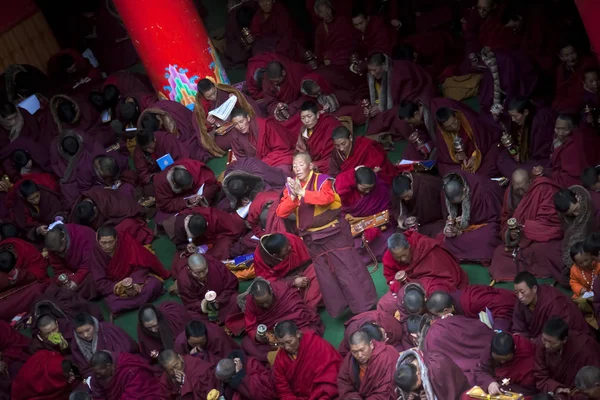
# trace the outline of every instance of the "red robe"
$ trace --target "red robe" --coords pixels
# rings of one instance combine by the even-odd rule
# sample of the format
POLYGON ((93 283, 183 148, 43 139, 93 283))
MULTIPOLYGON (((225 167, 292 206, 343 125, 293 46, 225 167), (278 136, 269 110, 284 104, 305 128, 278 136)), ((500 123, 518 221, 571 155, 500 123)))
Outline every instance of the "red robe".
POLYGON ((175 162, 190 157, 189 150, 175 135, 162 131, 156 131, 154 134, 156 142, 156 148, 154 153, 149 156, 143 152, 139 145, 136 146, 133 155, 134 164, 141 185, 149 185, 152 181, 152 176, 160 173, 160 169, 157 164, 156 160, 169 153, 175 162))
POLYGON ((273 381, 272 370, 266 367, 260 362, 257 359, 240 354, 243 365, 243 369, 233 376, 229 382, 223 383, 222 388, 225 390, 220 393, 227 399, 251 400, 255 399, 268 400, 277 400, 273 381))
POLYGON ((29 357, 28 347, 30 339, 14 330, 8 323, 0 320, 0 349, 3 361, 8 365, 8 374, 0 376, 0 398, 10 400, 10 394, 12 381, 18 373, 23 364, 29 357))
MULTIPOLYGON (((278 87, 264 75, 262 88, 264 95, 264 104, 268 111, 268 116, 273 116, 276 107, 279 102, 284 103, 289 106, 301 96, 301 83, 304 76, 312 70, 307 65, 277 57, 274 61, 280 62, 283 66, 286 73, 284 80, 278 87)), ((289 107, 290 115, 294 115, 299 110, 289 107)))
POLYGON ((172 301, 168 301, 162 303, 154 308, 157 315, 160 329, 158 334, 152 333, 143 327, 142 321, 138 321, 137 330, 139 346, 141 355, 148 359, 152 359, 151 353, 155 350, 159 352, 166 349, 173 349, 176 337, 184 330, 186 325, 191 319, 190 315, 181 304, 172 301))
POLYGON ((506 378, 510 379, 509 389, 522 393, 522 389, 526 389, 530 392, 535 391, 536 382, 533 374, 535 367, 535 353, 536 347, 530 340, 519 335, 512 335, 515 346, 513 356, 511 360, 503 364, 498 365, 494 367, 494 375, 499 383, 506 378))
POLYGON ((397 34, 394 30, 393 26, 387 22, 382 17, 376 16, 371 16, 367 25, 364 33, 361 34, 361 39, 359 44, 358 53, 362 59, 366 58, 375 53, 382 53, 391 56, 397 34))
POLYGON ((579 129, 575 129, 565 143, 559 147, 553 149, 551 159, 551 178, 562 187, 568 187, 580 184, 580 176, 583 170, 591 165, 585 157, 586 152, 584 132, 579 129))
POLYGON ((198 161, 188 159, 184 159, 173 164, 154 177, 154 183, 156 194, 156 205, 159 210, 165 213, 176 213, 188 208, 185 197, 195 195, 201 186, 204 184, 203 195, 210 204, 219 190, 219 185, 216 180, 214 173, 204 164, 198 161), (168 172, 175 166, 183 166, 192 175, 193 179, 192 189, 184 193, 177 194, 172 191, 171 186, 167 179, 168 172))
POLYGON ((305 332, 301 338, 296 358, 292 359, 286 351, 278 351, 273 367, 275 387, 279 400, 326 400, 338 398, 337 377, 341 362, 341 358, 333 346, 312 332, 305 332))
POLYGON ((559 112, 572 113, 577 113, 581 110, 578 107, 584 94, 583 81, 584 72, 590 68, 597 67, 597 61, 593 58, 583 58, 578 62, 573 71, 567 71, 563 63, 557 66, 555 82, 556 82, 555 96, 551 107, 559 112))
POLYGON ((185 364, 184 369, 185 378, 183 386, 175 382, 164 372, 160 381, 160 400, 177 400, 181 399, 202 400, 206 399, 209 392, 213 389, 219 387, 212 364, 197 357, 189 355, 182 356, 185 364))
MULTIPOLYGON (((279 61, 280 56, 275 53, 269 52, 261 53, 254 56, 247 61, 247 67, 245 79, 247 92, 254 100, 258 100, 264 97, 262 84, 260 87, 256 79, 256 74, 258 69, 265 69, 268 63, 272 61, 279 61)), ((266 77, 262 78, 266 80, 266 77)))
POLYGON ((505 289, 495 288, 484 285, 468 285, 464 290, 460 290, 451 294, 454 300, 454 303, 457 314, 465 316, 469 318, 479 318, 479 313, 487 309, 491 312, 493 319, 493 328, 496 330, 510 331, 515 300, 515 296, 513 292, 505 289))
MULTIPOLYGON (((206 330, 206 343, 202 351, 195 354, 196 357, 198 357, 215 365, 221 360, 228 357, 234 351, 240 351, 239 346, 232 337, 228 335, 222 327, 213 323, 205 322, 206 330)), ((174 349, 179 355, 188 355, 192 349, 190 348, 185 331, 183 331, 176 337, 174 349)))
POLYGON ((321 64, 325 60, 329 60, 331 65, 350 66, 351 55, 358 49, 359 36, 358 32, 353 26, 350 18, 341 16, 334 16, 333 22, 329 23, 321 22, 317 28, 315 34, 315 54, 321 64))
POLYGON ((336 118, 326 115, 321 115, 307 140, 304 136, 307 130, 304 126, 302 132, 298 138, 296 145, 297 152, 308 152, 312 159, 313 163, 321 173, 327 174, 330 163, 330 159, 334 148, 331 136, 334 129, 341 126, 339 122, 336 118))
POLYGON ((334 149, 330 158, 328 174, 334 177, 347 171, 354 173, 354 169, 358 166, 366 166, 372 169, 378 167, 382 170, 376 174, 388 184, 391 184, 393 178, 397 173, 396 169, 389 159, 387 154, 380 143, 367 138, 358 136, 353 138, 352 148, 348 157, 343 156, 340 152, 334 149))
POLYGON ((250 225, 252 232, 259 238, 268 233, 284 233, 290 231, 290 230, 286 228, 285 221, 276 215, 276 211, 281 195, 280 191, 272 190, 258 193, 250 206, 249 213, 246 220, 250 225), (262 228, 260 217, 261 212, 268 202, 272 203, 267 215, 267 217, 265 229, 262 228))
POLYGON ((474 8, 469 11, 469 15, 466 16, 466 22, 463 26, 463 32, 467 54, 472 53, 478 53, 484 47, 488 47, 495 51, 516 49, 519 45, 519 39, 513 33, 511 29, 505 27, 501 21, 502 7, 491 12, 486 18, 481 18, 478 13, 474 8))
POLYGON ((14 379, 12 386, 12 400, 48 400, 67 399, 78 383, 69 384, 62 367, 62 363, 65 359, 60 353, 44 350, 39 350, 27 360, 14 379))
POLYGON ((386 251, 383 258, 384 271, 384 275, 392 292, 397 292, 401 286, 394 278, 397 271, 405 271, 410 281, 415 280, 419 280, 423 285, 428 296, 436 290, 444 290, 448 292, 452 292, 456 290, 465 288, 468 284, 468 278, 465 272, 463 271, 458 262, 447 250, 443 249, 438 241, 427 237, 416 232, 409 231, 405 233, 411 249, 411 259, 410 264, 406 265, 401 264, 394 260, 390 252, 386 251))
MULTIPOLYGON (((280 3, 275 2, 269 14, 265 14, 260 7, 255 12, 249 28, 255 40, 259 40, 264 39, 268 41, 276 41, 274 51, 292 59, 300 59, 303 55, 303 48, 301 42, 297 39, 301 37, 297 31, 296 26, 285 6, 280 3)), ((257 43, 259 48, 264 47, 257 43)))
POLYGON ((359 330, 365 323, 374 323, 385 330, 387 337, 386 344, 392 346, 398 350, 403 350, 404 346, 402 341, 403 337, 403 328, 400 322, 393 316, 379 310, 370 311, 364 312, 354 316, 344 323, 345 328, 344 337, 338 347, 338 350, 343 357, 350 352, 349 340, 352 334, 359 330))

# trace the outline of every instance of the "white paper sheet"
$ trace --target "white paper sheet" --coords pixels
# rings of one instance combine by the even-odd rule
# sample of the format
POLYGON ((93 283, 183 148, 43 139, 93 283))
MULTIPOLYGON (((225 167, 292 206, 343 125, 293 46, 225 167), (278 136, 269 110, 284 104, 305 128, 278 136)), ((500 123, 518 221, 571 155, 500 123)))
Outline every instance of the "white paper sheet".
POLYGON ((32 115, 33 115, 39 110, 41 106, 39 100, 36 95, 32 95, 25 99, 21 102, 17 106, 26 110, 32 115))
POLYGON ((223 121, 228 121, 230 115, 233 109, 237 103, 237 98, 234 94, 220 106, 212 111, 209 111, 209 115, 212 115, 217 118, 223 121))
POLYGON ((196 194, 191 196, 185 197, 184 200, 186 200, 190 198, 194 197, 198 195, 200 196, 203 195, 204 184, 202 184, 200 188, 198 190, 196 194))
POLYGON ((408 165, 413 164, 419 161, 407 160, 402 159, 402 160, 398 162, 398 165, 408 165))
POLYGON ((250 205, 253 203, 249 202, 246 206, 241 207, 236 210, 237 214, 243 219, 244 219, 248 216, 250 205))

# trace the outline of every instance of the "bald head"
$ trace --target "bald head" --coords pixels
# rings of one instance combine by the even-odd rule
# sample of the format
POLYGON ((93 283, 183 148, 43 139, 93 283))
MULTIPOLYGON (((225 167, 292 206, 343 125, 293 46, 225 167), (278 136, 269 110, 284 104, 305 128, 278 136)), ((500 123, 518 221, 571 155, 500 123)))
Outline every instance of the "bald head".
POLYGON ((251 286, 250 290, 250 294, 254 297, 262 297, 266 295, 268 295, 272 293, 270 285, 265 281, 263 280, 255 280, 251 286))
POLYGON ((403 305, 406 310, 409 314, 421 314, 425 306, 425 297, 424 293, 423 293, 418 290, 414 289, 415 290, 406 291, 403 300, 403 305))
POLYGON ((235 374, 235 364, 233 360, 229 359, 224 359, 219 361, 216 367, 215 373, 217 378, 221 381, 227 381, 231 379, 235 374))
POLYGON ((46 235, 44 241, 45 247, 50 251, 59 253, 65 251, 65 241, 66 243, 64 232, 56 227, 49 231, 46 235))
POLYGON ((204 270, 208 268, 208 264, 206 258, 203 256, 199 254, 192 254, 188 259, 188 265, 190 269, 194 272, 196 271, 200 271, 204 270))
POLYGON ((160 365, 164 367, 169 364, 173 362, 174 360, 178 358, 178 354, 173 350, 172 349, 168 349, 161 352, 158 357, 158 361, 160 365))
POLYGON ((157 320, 158 317, 157 317, 156 313, 153 308, 147 307, 146 307, 142 309, 140 314, 140 318, 143 323, 149 323, 157 320))
POLYGON ((522 196, 526 194, 530 186, 531 182, 531 176, 528 170, 519 168, 513 172, 511 180, 513 193, 519 196, 522 196))
POLYGON ((443 189, 446 197, 452 204, 457 204, 461 203, 464 197, 466 187, 460 175, 456 174, 448 174, 444 179, 443 189))
POLYGON ((439 316, 447 313, 451 311, 453 306, 453 300, 449 293, 442 291, 435 291, 429 298, 426 303, 428 311, 432 314, 439 316))
POLYGON ((351 335, 349 339, 350 346, 357 346, 363 344, 369 344, 371 340, 366 332, 361 330, 358 330, 351 335))
POLYGON ((304 163, 310 164, 312 161, 312 157, 307 153, 299 153, 294 156, 294 161, 297 160, 302 160, 306 162, 304 163))
POLYGON ((52 325, 56 324, 56 318, 50 315, 42 315, 41 317, 37 319, 36 323, 36 327, 37 329, 41 329, 45 327, 48 327, 52 325))

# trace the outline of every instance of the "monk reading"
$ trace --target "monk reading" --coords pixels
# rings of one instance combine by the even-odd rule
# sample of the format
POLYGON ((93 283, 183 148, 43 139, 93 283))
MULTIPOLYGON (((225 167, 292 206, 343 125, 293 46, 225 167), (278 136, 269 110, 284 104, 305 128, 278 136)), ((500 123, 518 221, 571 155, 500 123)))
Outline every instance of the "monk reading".
POLYGON ((311 101, 308 101, 303 103, 300 109, 300 116, 303 126, 301 133, 297 140, 296 147, 297 152, 307 153, 311 156, 314 165, 320 173, 327 173, 329 168, 330 160, 333 150, 333 144, 330 139, 334 130, 340 126, 339 121, 333 117, 321 114, 318 109, 317 104, 311 101))
POLYGON ((145 247, 138 243, 127 233, 117 233, 116 227, 109 225, 104 225, 97 230, 97 241, 98 245, 93 248, 93 255, 97 261, 91 272, 97 291, 104 296, 104 301, 110 311, 114 315, 130 310, 136 309, 147 303, 156 300, 163 292, 163 281, 171 275, 163 266, 157 257, 145 247))
POLYGON ((278 346, 284 350, 277 353, 273 367, 275 387, 278 398, 284 400, 299 399, 321 399, 326 400, 338 398, 338 389, 336 379, 340 368, 341 358, 333 346, 314 333, 302 331, 291 319, 278 322, 274 333, 278 346), (315 365, 314 360, 320 360, 315 365))
POLYGON ((530 272, 521 272, 514 278, 514 287, 518 300, 513 315, 513 324, 512 329, 513 333, 529 338, 533 341, 537 341, 542 334, 543 328, 548 320, 554 316, 558 316, 568 323, 570 329, 573 333, 577 332, 582 337, 591 334, 591 330, 580 311, 570 298, 554 287, 547 285, 539 285, 536 278, 530 272))
POLYGON ((108 400, 117 400, 127 398, 142 398, 152 400, 156 400, 163 399, 159 396, 160 390, 159 383, 155 377, 155 373, 153 369, 142 357, 124 352, 114 352, 102 350, 97 352, 91 359, 90 363, 93 374, 91 381, 91 390, 94 398, 102 398, 108 400))
POLYGON ((90 376, 92 372, 90 366, 90 362, 93 356, 99 351, 104 350, 116 353, 139 353, 139 348, 136 342, 121 328, 111 323, 98 321, 96 318, 86 313, 77 314, 72 323, 74 331, 73 339, 71 341, 71 350, 73 361, 79 368, 84 377, 90 376))
POLYGON ((165 349, 174 349, 175 338, 185 329, 185 324, 191 319, 189 314, 181 304, 173 302, 165 302, 157 306, 150 304, 141 307, 138 313, 138 322, 137 331, 139 339, 140 349, 141 355, 155 363, 158 357, 160 352, 165 349))
POLYGON ((254 254, 254 268, 257 275, 271 282, 284 281, 298 289, 302 295, 303 299, 308 306, 316 309, 323 299, 313 264, 306 246, 300 237, 287 233, 273 233, 262 236, 254 254))
POLYGON ((210 320, 224 322, 228 316, 240 312, 237 302, 237 297, 239 282, 236 276, 219 260, 199 254, 192 254, 187 260, 187 268, 183 268, 176 277, 178 292, 186 309, 197 313, 210 320), (207 300, 209 292, 215 292, 215 299, 207 300), (216 308, 216 315, 212 314, 216 308))
POLYGON ((395 317, 380 310, 369 311, 356 315, 344 323, 345 327, 344 337, 338 348, 338 350, 343 357, 350 352, 350 338, 352 334, 360 330, 363 330, 368 333, 370 337, 374 338, 385 344, 392 346, 398 350, 403 350, 403 327, 395 317), (372 328, 376 328, 376 332, 372 332, 372 328))
POLYGON ((230 353, 229 358, 221 360, 217 365, 215 371, 217 379, 221 382, 221 393, 227 398, 232 398, 238 394, 242 400, 258 399, 273 400, 277 399, 273 381, 272 371, 255 359, 244 355, 241 351, 230 353))
POLYGON ((214 366, 210 363, 200 358, 189 355, 178 355, 174 350, 165 350, 160 353, 158 360, 164 371, 160 381, 160 399, 167 400, 173 400, 186 398, 201 399, 206 399, 208 394, 212 389, 217 387, 216 377, 214 371, 214 366))
POLYGON ((333 316, 339 316, 347 306, 354 314, 369 310, 376 302, 376 294, 373 282, 365 266, 361 263, 354 247, 349 225, 345 219, 340 217, 341 205, 339 197, 335 192, 328 176, 312 171, 312 160, 308 154, 301 153, 295 156, 293 166, 296 180, 289 178, 282 198, 277 209, 277 215, 284 218, 295 212, 299 235, 303 238, 315 265, 315 270, 323 295, 323 299, 328 313, 333 316))
POLYGON ((500 331, 495 334, 492 340, 491 351, 491 362, 496 380, 501 383, 506 380, 510 380, 507 386, 507 390, 525 394, 534 394, 537 392, 535 386, 536 386, 533 374, 535 367, 535 347, 533 343, 525 337, 518 335, 513 335, 504 331, 500 331))
POLYGON ((256 279, 249 289, 249 294, 245 300, 245 328, 247 335, 242 342, 242 348, 245 353, 263 362, 267 362, 267 355, 275 345, 271 340, 274 327, 283 320, 287 318, 294 321, 295 325, 305 332, 313 331, 322 336, 324 329, 319 316, 315 309, 308 307, 303 301, 298 292, 286 283, 280 281, 271 283, 261 279, 256 279), (266 325, 266 332, 258 332, 259 325, 266 325))
POLYGON ((580 369, 575 378, 575 385, 578 391, 588 396, 592 400, 596 400, 600 399, 600 368, 593 366, 585 366, 580 369))
POLYGON ((226 357, 233 351, 239 351, 239 345, 227 334, 223 328, 213 323, 197 320, 193 320, 187 323, 184 331, 179 334, 175 340, 174 350, 181 355, 190 355, 201 358, 215 365, 224 357, 226 357))
POLYGON ((519 270, 526 270, 541 278, 552 277, 558 281, 564 281, 563 269, 562 246, 563 231, 552 200, 555 194, 560 190, 560 186, 550 179, 542 176, 533 178, 527 170, 518 168, 512 175, 511 183, 505 192, 502 207, 502 214, 500 235, 504 242, 495 249, 489 270, 492 277, 499 282, 512 280, 519 270))

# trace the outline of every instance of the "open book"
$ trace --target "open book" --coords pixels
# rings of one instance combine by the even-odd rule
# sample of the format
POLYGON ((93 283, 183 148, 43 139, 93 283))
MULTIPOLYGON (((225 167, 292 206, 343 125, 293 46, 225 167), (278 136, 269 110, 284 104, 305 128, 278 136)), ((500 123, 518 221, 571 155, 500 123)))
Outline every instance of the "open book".
POLYGON ((213 110, 209 111, 209 115, 213 115, 214 117, 219 119, 222 121, 228 121, 230 115, 233 109, 237 103, 237 98, 234 94, 220 106, 213 110))

